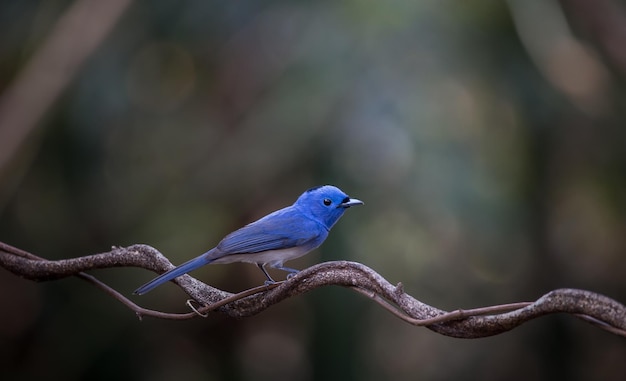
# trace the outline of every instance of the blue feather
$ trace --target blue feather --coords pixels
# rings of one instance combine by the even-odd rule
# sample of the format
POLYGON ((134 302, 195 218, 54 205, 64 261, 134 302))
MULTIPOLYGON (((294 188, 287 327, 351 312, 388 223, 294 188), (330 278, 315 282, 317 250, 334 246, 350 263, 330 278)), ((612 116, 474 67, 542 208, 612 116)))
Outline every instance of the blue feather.
POLYGON ((231 233, 221 240, 216 247, 197 257, 161 275, 137 289, 134 293, 141 295, 166 282, 204 265, 212 263, 229 263, 237 261, 255 263, 262 269, 269 282, 275 282, 264 269, 266 265, 293 273, 298 271, 283 266, 283 262, 304 255, 322 244, 327 237, 330 230, 349 207, 362 204, 360 200, 352 199, 339 189, 333 186, 326 185, 312 188, 304 192, 293 205, 274 212, 231 233))

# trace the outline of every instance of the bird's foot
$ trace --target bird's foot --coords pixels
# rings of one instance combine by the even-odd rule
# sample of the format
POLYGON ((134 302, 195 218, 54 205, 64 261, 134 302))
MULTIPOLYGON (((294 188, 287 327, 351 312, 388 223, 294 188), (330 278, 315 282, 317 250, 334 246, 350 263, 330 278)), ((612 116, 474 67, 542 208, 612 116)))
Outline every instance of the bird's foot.
POLYGON ((294 272, 292 272, 288 273, 286 278, 289 279, 290 279, 296 275, 297 273, 298 275, 298 271, 294 272))

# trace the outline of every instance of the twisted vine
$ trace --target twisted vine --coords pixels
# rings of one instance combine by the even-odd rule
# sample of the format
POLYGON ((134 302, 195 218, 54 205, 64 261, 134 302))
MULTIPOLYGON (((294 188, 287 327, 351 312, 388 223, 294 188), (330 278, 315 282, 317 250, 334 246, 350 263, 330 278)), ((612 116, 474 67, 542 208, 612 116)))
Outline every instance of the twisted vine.
POLYGON ((608 331, 626 337, 626 306, 606 296, 585 290, 569 289, 558 289, 549 292, 533 302, 523 302, 447 312, 421 302, 405 292, 401 284, 393 285, 372 269, 362 264, 348 261, 335 261, 318 264, 301 271, 286 281, 267 286, 260 286, 234 294, 215 288, 186 275, 179 277, 174 281, 193 299, 187 302, 192 311, 188 313, 170 313, 147 309, 139 306, 119 292, 84 271, 117 267, 138 267, 157 272, 163 272, 174 267, 159 251, 147 245, 139 244, 123 247, 114 247, 108 252, 68 259, 49 261, 22 250, 0 242, 0 265, 16 275, 35 281, 48 281, 73 276, 77 276, 97 286, 132 310, 140 318, 147 316, 166 319, 184 320, 201 316, 206 317, 208 312, 213 311, 232 317, 246 317, 258 314, 273 305, 320 287, 332 285, 346 287, 366 296, 404 321, 417 326, 424 326, 440 334, 457 338, 480 338, 504 333, 531 320, 548 314, 561 313, 571 314, 608 331))

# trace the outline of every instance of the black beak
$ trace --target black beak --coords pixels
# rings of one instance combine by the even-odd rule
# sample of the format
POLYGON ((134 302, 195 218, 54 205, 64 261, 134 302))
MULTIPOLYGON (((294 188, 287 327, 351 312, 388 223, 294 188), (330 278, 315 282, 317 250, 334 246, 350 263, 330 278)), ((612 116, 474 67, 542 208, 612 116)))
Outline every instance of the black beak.
POLYGON ((363 204, 365 203, 360 200, 352 198, 348 198, 348 199, 343 201, 339 206, 345 208, 350 208, 351 206, 360 205, 365 205, 363 204))

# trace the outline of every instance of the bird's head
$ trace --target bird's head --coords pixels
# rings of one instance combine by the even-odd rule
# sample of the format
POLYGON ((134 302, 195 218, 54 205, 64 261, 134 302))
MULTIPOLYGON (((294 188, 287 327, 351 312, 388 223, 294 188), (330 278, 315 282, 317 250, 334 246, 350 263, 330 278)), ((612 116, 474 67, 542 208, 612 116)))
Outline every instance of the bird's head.
POLYGON ((363 202, 357 199, 351 198, 337 187, 329 185, 325 185, 312 188, 304 192, 298 199, 294 205, 299 208, 305 213, 322 223, 329 229, 332 227, 349 207, 363 204, 363 202))

